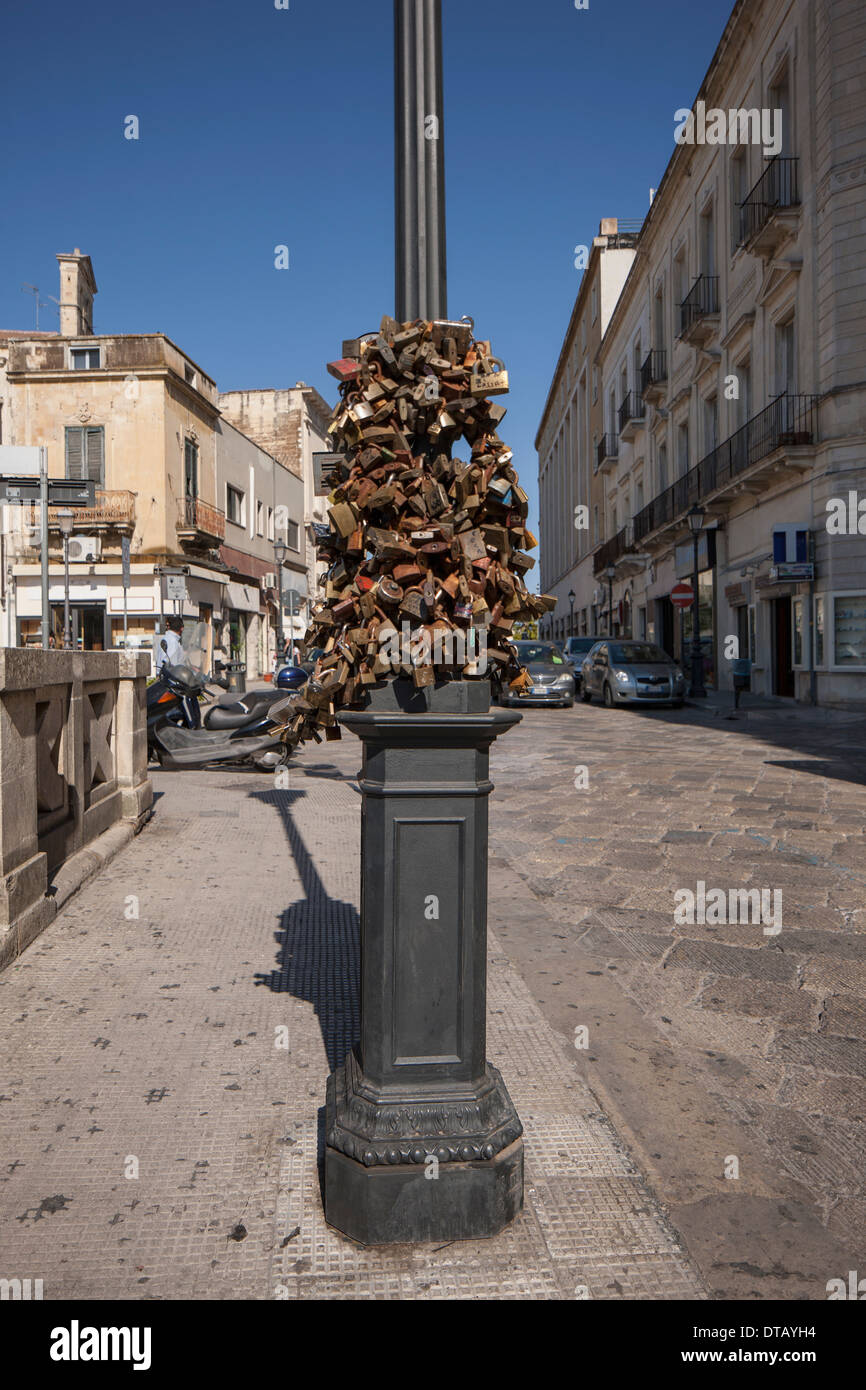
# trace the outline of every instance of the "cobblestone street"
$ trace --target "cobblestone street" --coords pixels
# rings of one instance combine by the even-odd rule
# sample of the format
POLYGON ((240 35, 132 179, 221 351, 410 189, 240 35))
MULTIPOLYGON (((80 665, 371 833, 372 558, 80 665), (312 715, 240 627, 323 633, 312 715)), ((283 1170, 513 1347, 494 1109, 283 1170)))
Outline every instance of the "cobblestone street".
POLYGON ((713 709, 648 714, 605 710, 594 705, 567 712, 529 711, 496 764, 491 847, 533 891, 537 909, 530 920, 498 921, 501 938, 549 1020, 566 1036, 579 1024, 589 1027, 589 1049, 578 1054, 584 1075, 600 1097, 687 1241, 716 1297, 787 1298, 819 1297, 826 1280, 863 1263, 866 1223, 862 1168, 866 1054, 866 876, 863 854, 866 765, 866 723, 852 715, 760 708, 732 722, 713 709), (782 930, 775 936, 750 923, 676 925, 675 894, 700 882, 709 888, 782 890, 782 930), (589 789, 576 790, 575 768, 587 767, 589 789), (727 1158, 737 1158, 739 1177, 724 1177, 727 1158))
POLYGON ((533 710, 494 750, 491 813, 489 1048, 525 1123, 526 1211, 492 1242, 363 1250, 323 1224, 317 1164, 326 1076, 357 1034, 359 746, 353 738, 300 753, 285 791, 258 773, 157 774, 155 819, 0 980, 1 1274, 45 1279, 45 1298, 578 1298, 824 1298, 826 1281, 862 1264, 865 1211, 861 1177, 866 951, 862 830, 866 729, 848 716, 818 722, 761 712, 732 724, 708 711, 645 715, 583 707, 561 712, 533 710), (701 880, 709 886, 782 889, 783 930, 769 937, 756 925, 676 926, 673 895, 701 880), (574 1047, 579 1027, 588 1028, 588 1049, 574 1047))

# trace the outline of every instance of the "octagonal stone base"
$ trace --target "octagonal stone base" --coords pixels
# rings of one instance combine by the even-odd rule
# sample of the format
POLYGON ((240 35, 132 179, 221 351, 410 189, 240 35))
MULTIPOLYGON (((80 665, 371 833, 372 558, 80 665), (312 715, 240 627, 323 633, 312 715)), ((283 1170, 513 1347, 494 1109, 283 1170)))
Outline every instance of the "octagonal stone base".
POLYGON ((517 1215, 523 1206, 523 1141, 521 1137, 490 1160, 440 1164, 435 1178, 416 1164, 367 1167, 328 1146, 325 1151, 325 1216, 329 1224, 361 1244, 370 1245, 479 1239, 493 1237, 517 1215))

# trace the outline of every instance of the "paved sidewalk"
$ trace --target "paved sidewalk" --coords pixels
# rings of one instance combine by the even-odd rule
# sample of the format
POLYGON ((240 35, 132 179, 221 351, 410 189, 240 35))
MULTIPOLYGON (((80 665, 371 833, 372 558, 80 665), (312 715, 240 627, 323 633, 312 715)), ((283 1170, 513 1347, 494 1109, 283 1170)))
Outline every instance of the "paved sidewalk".
MULTIPOLYGON (((350 740, 301 752, 284 791, 263 775, 228 772, 157 774, 155 819, 139 838, 75 899, 0 982, 0 1277, 42 1278, 47 1299, 512 1298, 703 1299, 704 1289, 657 1205, 579 1073, 574 1054, 550 1026, 491 930, 489 1008, 491 1060, 501 1068, 526 1130, 526 1208, 514 1225, 493 1241, 364 1250, 329 1230, 323 1222, 317 1163, 327 1073, 344 1055, 357 1030, 359 842, 358 743, 350 740)), ((523 911, 534 908, 530 889, 521 886, 523 911)))

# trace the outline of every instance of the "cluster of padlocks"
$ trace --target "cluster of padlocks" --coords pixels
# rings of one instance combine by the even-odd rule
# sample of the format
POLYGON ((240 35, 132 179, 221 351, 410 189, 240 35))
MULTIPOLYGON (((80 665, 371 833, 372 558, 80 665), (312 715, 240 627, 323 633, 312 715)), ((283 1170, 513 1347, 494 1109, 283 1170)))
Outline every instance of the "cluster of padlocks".
POLYGON ((533 620, 555 606, 555 599, 528 593, 524 578, 535 562, 527 552, 538 544, 527 526, 528 496, 519 486, 511 451, 496 432, 507 411, 492 398, 508 392, 508 374, 485 342, 475 341, 471 320, 400 323, 386 316, 378 333, 343 343, 343 358, 327 368, 340 383, 340 397, 329 429, 336 449, 330 457, 329 526, 319 543, 319 556, 328 564, 324 600, 314 608, 304 647, 325 651, 297 702, 291 736, 338 738, 337 710, 363 702, 364 688, 393 677, 406 677, 421 689, 444 679, 488 678, 495 692, 504 682, 516 690, 528 683, 510 640, 515 622, 533 620), (452 457, 452 449, 462 438, 472 448, 469 461, 452 457))

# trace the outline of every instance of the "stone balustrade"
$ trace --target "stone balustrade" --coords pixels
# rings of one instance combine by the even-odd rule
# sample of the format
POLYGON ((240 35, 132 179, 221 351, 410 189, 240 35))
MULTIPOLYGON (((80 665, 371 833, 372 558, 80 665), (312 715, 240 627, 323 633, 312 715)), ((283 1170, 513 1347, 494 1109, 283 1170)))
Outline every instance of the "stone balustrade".
POLYGON ((0 650, 0 970, 12 961, 50 922, 65 898, 139 829, 149 815, 153 793, 147 770, 146 688, 150 657, 126 653, 73 652, 7 647, 0 650), (63 879, 64 893, 57 892, 57 876, 63 879))

